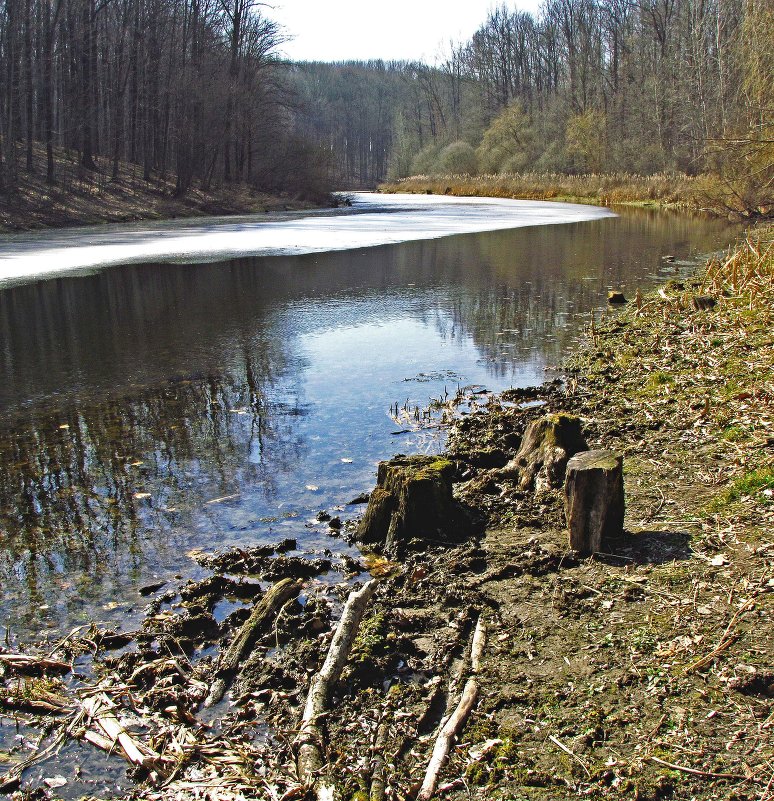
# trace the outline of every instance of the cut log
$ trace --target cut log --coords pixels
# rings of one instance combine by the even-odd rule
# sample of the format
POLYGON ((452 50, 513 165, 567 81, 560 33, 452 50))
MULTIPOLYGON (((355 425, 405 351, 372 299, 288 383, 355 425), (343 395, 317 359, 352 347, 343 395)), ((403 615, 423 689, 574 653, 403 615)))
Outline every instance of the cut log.
POLYGON ((455 472, 455 463, 440 457, 416 456, 397 456, 378 465, 378 485, 371 494, 367 510, 357 530, 357 539, 364 544, 377 546, 390 556, 400 559, 411 542, 459 542, 470 533, 472 525, 463 508, 452 496, 452 479, 455 472))
POLYGON ((338 680, 354 643, 364 611, 376 588, 378 581, 372 578, 359 590, 351 593, 346 603, 330 644, 323 667, 311 683, 298 735, 295 740, 297 773, 300 782, 308 787, 313 787, 317 801, 334 798, 334 789, 332 784, 320 775, 324 765, 323 750, 323 732, 319 721, 327 712, 330 693, 333 686, 338 680))
POLYGON ((567 464, 565 487, 565 509, 569 531, 570 547, 574 550, 586 554, 598 552, 604 539, 622 534, 625 505, 623 479, 623 457, 611 450, 594 450, 580 453, 572 457, 567 464))
POLYGON ((580 417, 563 413, 546 415, 529 423, 517 455, 498 474, 505 478, 516 478, 522 490, 540 490, 552 487, 561 487, 568 460, 576 453, 587 450, 588 446, 582 433, 580 417))
POLYGON ((274 584, 256 604, 249 618, 243 625, 227 650, 222 652, 215 669, 215 679, 212 684, 208 695, 204 702, 205 707, 212 706, 221 700, 244 658, 252 649, 258 637, 266 628, 267 623, 273 620, 284 604, 300 592, 303 584, 300 580, 286 578, 274 584))

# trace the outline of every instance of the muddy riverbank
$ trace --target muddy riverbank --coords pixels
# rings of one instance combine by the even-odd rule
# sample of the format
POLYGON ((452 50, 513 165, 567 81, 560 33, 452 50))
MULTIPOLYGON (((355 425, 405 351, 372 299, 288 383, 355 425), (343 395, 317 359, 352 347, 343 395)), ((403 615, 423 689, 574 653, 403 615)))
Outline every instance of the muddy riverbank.
POLYGON ((460 543, 423 542, 422 551, 407 549, 398 563, 376 553, 354 560, 337 546, 357 533, 333 508, 319 518, 331 530, 330 549, 321 553, 299 553, 294 542, 198 555, 211 577, 177 586, 148 587, 149 606, 140 629, 131 633, 84 628, 28 657, 2 653, 6 714, 17 716, 26 738, 7 753, 6 792, 21 786, 39 794, 113 796, 94 767, 78 776, 78 755, 109 752, 133 766, 121 792, 149 798, 304 798, 323 775, 344 799, 415 798, 422 786, 442 722, 458 707, 463 690, 475 686, 475 702, 438 774, 436 795, 453 799, 674 798, 763 800, 772 794, 774 652, 771 618, 774 583, 774 398, 772 317, 774 270, 766 235, 754 237, 689 281, 667 283, 649 297, 634 296, 612 323, 589 325, 584 346, 568 361, 564 378, 535 389, 439 400, 453 420, 447 451, 456 499, 467 511, 475 533, 460 543), (612 448, 624 456, 627 510, 623 534, 587 559, 569 551, 561 486, 525 487, 505 468, 518 451, 529 422, 551 412, 577 415, 588 447, 612 448), (324 759, 321 771, 298 781, 299 728, 310 685, 321 671, 341 609, 352 589, 378 577, 341 676, 334 683, 313 739, 324 759), (57 762, 54 752, 72 741, 84 746, 57 762), (202 706, 220 679, 228 695, 202 706))

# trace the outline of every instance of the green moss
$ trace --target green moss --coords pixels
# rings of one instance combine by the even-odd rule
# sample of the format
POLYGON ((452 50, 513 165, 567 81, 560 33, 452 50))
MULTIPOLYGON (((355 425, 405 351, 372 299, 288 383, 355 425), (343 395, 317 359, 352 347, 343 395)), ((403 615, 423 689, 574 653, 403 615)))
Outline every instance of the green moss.
POLYGON ((768 496, 763 494, 765 490, 774 490, 774 467, 765 467, 750 472, 737 478, 725 492, 710 504, 710 511, 718 511, 729 505, 737 502, 743 498, 751 496, 767 504, 774 504, 774 496, 768 496))
POLYGON ((730 425, 723 429, 723 430, 720 434, 721 439, 731 442, 739 442, 745 438, 745 433, 743 429, 738 426, 730 425))
POLYGON ((665 385, 675 383, 675 377, 671 374, 664 371, 657 371, 650 375, 647 382, 647 388, 654 389, 665 385))
POLYGON ((385 613, 380 612, 362 622, 356 639, 353 645, 351 661, 356 663, 377 658, 387 653, 389 646, 387 640, 387 619, 385 613))

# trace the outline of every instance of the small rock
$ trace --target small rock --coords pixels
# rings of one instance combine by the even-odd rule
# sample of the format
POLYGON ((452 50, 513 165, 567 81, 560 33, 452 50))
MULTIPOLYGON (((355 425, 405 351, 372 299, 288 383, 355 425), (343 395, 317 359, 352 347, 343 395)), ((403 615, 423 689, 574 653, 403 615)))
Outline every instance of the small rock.
POLYGON ((148 596, 162 588, 166 585, 167 581, 161 581, 145 585, 139 588, 140 595, 144 596, 148 596))
POLYGON ((703 310, 709 310, 715 307, 717 303, 716 299, 714 297, 706 295, 697 295, 692 298, 692 304, 695 309, 700 311, 703 310))
POLYGON ((349 501, 347 505, 356 505, 369 503, 368 502, 370 498, 370 493, 364 492, 349 501))
POLYGON ((329 528, 336 530, 340 530, 343 524, 340 517, 336 516, 329 519, 328 524, 329 528))
POLYGON ((316 516, 316 520, 319 522, 326 522, 331 520, 331 516, 327 511, 321 510, 316 516))

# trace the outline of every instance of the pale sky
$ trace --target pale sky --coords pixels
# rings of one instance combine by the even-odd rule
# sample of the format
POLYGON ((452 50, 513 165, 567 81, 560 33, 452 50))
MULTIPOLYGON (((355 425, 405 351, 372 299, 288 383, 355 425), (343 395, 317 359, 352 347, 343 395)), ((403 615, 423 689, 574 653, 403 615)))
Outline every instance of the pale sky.
MULTIPOLYGON (((484 22, 490 10, 502 4, 502 0, 268 0, 265 14, 283 26, 285 35, 291 38, 279 49, 282 54, 293 60, 304 61, 331 61, 376 59, 391 60, 423 60, 432 64, 442 52, 448 55, 450 42, 466 41, 484 22)), ((535 12, 540 0, 506 0, 507 8, 535 12)))

